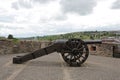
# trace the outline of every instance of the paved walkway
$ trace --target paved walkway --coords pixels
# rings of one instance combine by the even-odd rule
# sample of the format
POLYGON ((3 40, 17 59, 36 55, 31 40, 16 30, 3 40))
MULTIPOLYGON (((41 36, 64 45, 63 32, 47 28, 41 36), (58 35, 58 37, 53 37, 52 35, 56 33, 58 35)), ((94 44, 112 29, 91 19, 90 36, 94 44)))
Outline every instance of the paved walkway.
POLYGON ((55 53, 52 53, 52 54, 39 58, 29 61, 23 64, 12 64, 12 60, 13 56, 19 55, 23 55, 22 54, 6 55, 0 55, 0 80, 120 80, 120 59, 117 59, 108 57, 92 56, 90 55, 87 61, 80 67, 71 67, 67 66, 65 62, 62 59, 59 54, 55 53))

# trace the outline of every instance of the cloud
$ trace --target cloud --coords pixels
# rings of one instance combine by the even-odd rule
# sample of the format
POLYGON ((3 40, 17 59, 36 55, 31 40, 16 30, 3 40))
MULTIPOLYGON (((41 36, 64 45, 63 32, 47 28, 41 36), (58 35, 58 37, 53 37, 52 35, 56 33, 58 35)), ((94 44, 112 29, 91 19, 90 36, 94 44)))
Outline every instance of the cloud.
POLYGON ((7 29, 14 30, 21 29, 25 29, 22 27, 18 27, 14 25, 0 25, 1 29, 7 29))
POLYGON ((21 8, 22 6, 22 8, 26 8, 27 9, 32 8, 32 4, 31 0, 19 0, 17 1, 12 3, 12 8, 16 9, 17 10, 21 8))
POLYGON ((111 8, 114 9, 120 9, 120 0, 116 0, 113 4, 111 8))
MULTIPOLYGON (((0 24, 0 34, 4 36, 6 36, 10 34, 16 35, 21 34, 26 32, 24 31, 25 29, 23 26, 22 28, 20 24, 20 26, 13 24, 0 24)), ((27 30, 27 29, 26 28, 26 30, 27 30)))
POLYGON ((93 9, 96 5, 97 4, 95 0, 68 0, 70 1, 65 0, 61 0, 60 4, 61 4, 63 12, 68 13, 77 13, 81 15, 86 15, 92 13, 93 9))
POLYGON ((12 4, 12 8, 16 9, 17 11, 19 9, 18 2, 13 2, 12 4))
POLYGON ((55 1, 53 0, 32 0, 33 2, 38 3, 43 3, 41 4, 47 3, 51 1, 55 1))
POLYGON ((48 3, 52 1, 56 1, 54 0, 17 0, 17 1, 12 3, 12 8, 16 9, 17 10, 21 8, 24 8, 29 9, 33 7, 35 5, 37 4, 35 3, 43 4, 48 3))
MULTIPOLYGON (((23 7, 20 7, 19 0, 17 0, 17 2, 12 3, 12 8, 14 5, 14 7, 13 11, 16 16, 15 17, 14 23, 15 22, 19 24, 19 23, 23 24, 21 23, 32 24, 39 24, 43 23, 45 24, 52 21, 61 21, 66 19, 66 15, 65 17, 64 14, 63 15, 60 9, 60 5, 58 1, 58 0, 55 1, 56 0, 48 0, 45 2, 43 3, 47 3, 49 4, 43 5, 38 4, 41 2, 42 4, 41 0, 28 0, 31 1, 28 3, 31 3, 32 7, 30 10, 29 8, 27 9, 28 8, 24 9, 23 7), (37 1, 41 1, 39 2, 37 4, 37 1), (54 2, 52 2, 49 1, 53 1, 54 2), (50 3, 49 3, 47 2, 51 2, 50 3), (35 4, 37 5, 34 5, 35 4), (14 10, 15 9, 17 10, 14 10)), ((23 1, 25 0, 21 0, 23 1)), ((43 1, 45 0, 42 0, 43 1)))
POLYGON ((14 20, 14 16, 10 15, 1 15, 0 18, 0 22, 5 22, 5 23, 9 22, 13 22, 14 20))
POLYGON ((63 21, 67 20, 68 17, 66 17, 68 16, 60 12, 59 13, 52 17, 53 18, 55 19, 53 20, 59 21, 63 21))
POLYGON ((112 30, 120 30, 120 26, 119 24, 115 25, 111 25, 99 26, 86 26, 88 25, 84 26, 75 26, 74 24, 68 23, 70 24, 66 23, 60 24, 61 23, 56 24, 52 23, 50 24, 18 24, 20 25, 16 24, 17 25, 13 24, 3 25, 1 23, 0 28, 0 34, 7 37, 9 34, 12 34, 16 37, 24 37, 39 36, 50 35, 61 34, 73 32, 84 31, 92 31, 90 30, 94 31, 99 30, 97 31, 112 30))
POLYGON ((100 26, 95 27, 94 29, 101 31, 112 31, 116 30, 116 31, 120 30, 120 24, 116 24, 112 25, 100 26))

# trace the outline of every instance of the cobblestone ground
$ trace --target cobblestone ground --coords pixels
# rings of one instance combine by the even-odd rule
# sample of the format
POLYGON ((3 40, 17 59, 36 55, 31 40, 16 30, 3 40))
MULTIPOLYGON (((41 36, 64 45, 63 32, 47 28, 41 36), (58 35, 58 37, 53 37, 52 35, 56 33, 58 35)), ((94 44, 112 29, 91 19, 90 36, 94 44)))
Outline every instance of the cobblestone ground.
POLYGON ((90 55, 87 61, 80 67, 71 67, 67 66, 65 62, 61 59, 60 55, 56 53, 52 53, 52 54, 39 58, 29 61, 23 64, 12 64, 12 60, 13 56, 19 55, 23 55, 22 54, 6 55, 0 55, 0 80, 120 80, 120 59, 113 58, 107 57, 103 57, 90 55))

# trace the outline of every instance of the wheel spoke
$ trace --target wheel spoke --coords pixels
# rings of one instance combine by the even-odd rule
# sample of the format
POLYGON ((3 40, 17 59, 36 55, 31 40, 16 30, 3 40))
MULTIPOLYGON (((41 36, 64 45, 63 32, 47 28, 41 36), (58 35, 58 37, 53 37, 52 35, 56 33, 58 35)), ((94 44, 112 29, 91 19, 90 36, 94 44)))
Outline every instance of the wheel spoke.
POLYGON ((70 50, 71 50, 73 49, 68 46, 69 45, 64 45, 70 50))
POLYGON ((77 50, 81 44, 80 42, 77 46, 77 50))
POLYGON ((69 63, 71 63, 71 56, 70 54, 69 63))
POLYGON ((86 53, 88 51, 78 51, 81 53, 86 53))
POLYGON ((80 56, 84 59, 86 58, 84 56, 80 56))
POLYGON ((68 53, 65 57, 67 58, 67 57, 71 55, 69 54, 68 53))
POLYGON ((78 58, 79 58, 80 55, 75 56, 78 58))
POLYGON ((81 50, 85 48, 83 45, 79 50, 81 51, 81 50))
POLYGON ((63 51, 63 53, 72 53, 72 51, 63 51))
POLYGON ((71 46, 73 50, 74 47, 74 43, 72 41, 71 46))
POLYGON ((74 57, 75 62, 78 58, 77 56, 74 56, 74 57))
POLYGON ((69 60, 71 61, 73 56, 71 54, 69 60))
POLYGON ((75 48, 77 48, 77 43, 79 42, 75 41, 75 48))
POLYGON ((77 63, 80 64, 81 62, 79 58, 77 63))

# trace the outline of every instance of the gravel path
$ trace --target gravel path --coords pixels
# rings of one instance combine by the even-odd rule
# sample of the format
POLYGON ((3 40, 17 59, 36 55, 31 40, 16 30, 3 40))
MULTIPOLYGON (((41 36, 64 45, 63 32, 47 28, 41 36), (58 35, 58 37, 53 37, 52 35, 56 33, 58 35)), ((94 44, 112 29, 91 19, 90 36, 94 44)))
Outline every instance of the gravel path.
MULTIPOLYGON (((39 58, 29 61, 23 64, 12 64, 12 60, 13 56, 19 55, 20 54, 4 55, 0 55, 0 80, 120 80, 120 59, 115 58, 107 57, 96 56, 90 55, 85 63, 80 67, 71 67, 67 66, 65 62, 64 62, 59 54, 55 53, 39 58)), ((20 55, 22 55, 21 53, 20 55)))

